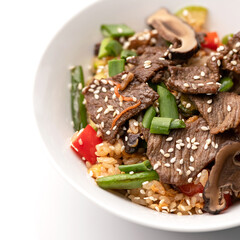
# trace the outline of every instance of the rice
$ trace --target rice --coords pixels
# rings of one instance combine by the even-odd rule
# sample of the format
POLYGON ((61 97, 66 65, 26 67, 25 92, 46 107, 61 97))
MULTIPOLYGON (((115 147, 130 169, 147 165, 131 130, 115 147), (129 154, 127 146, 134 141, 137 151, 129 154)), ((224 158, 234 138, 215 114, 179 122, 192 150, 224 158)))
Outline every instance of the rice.
MULTIPOLYGON (((161 182, 154 180, 152 181, 143 183, 142 187, 137 189, 126 190, 125 196, 130 199, 134 203, 142 205, 152 209, 158 212, 167 213, 171 213, 179 215, 183 215, 202 214, 202 211, 204 203, 203 197, 201 193, 198 193, 191 197, 188 196, 172 188, 170 185, 161 183, 161 182)), ((134 164, 146 160, 146 155, 137 153, 129 154, 125 152, 123 147, 124 145, 122 140, 118 139, 113 146, 109 142, 104 142, 96 146, 97 164, 91 166, 91 164, 87 162, 88 172, 92 177, 96 179, 100 177, 112 175, 121 173, 118 167, 121 164, 134 164)), ((198 176, 194 181, 195 185, 200 182, 204 187, 208 179, 208 172, 205 168, 198 176)), ((131 131, 135 130, 133 127, 137 127, 135 123, 136 119, 129 124, 129 129, 132 128, 131 131)))

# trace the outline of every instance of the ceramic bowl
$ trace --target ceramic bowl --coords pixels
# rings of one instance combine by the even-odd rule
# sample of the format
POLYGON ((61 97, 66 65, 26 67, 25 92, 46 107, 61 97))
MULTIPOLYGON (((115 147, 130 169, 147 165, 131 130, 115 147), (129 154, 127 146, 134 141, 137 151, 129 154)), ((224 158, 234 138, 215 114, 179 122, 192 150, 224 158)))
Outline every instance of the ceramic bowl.
POLYGON ((231 8, 226 1, 216 0, 203 0, 199 1, 189 0, 182 1, 174 0, 169 1, 165 0, 123 0, 119 1, 107 0, 105 1, 97 1, 86 8, 81 10, 78 14, 65 24, 50 43, 42 59, 37 72, 33 96, 34 96, 34 105, 35 115, 40 134, 51 156, 52 161, 61 174, 81 193, 97 204, 109 211, 127 220, 154 228, 175 231, 187 232, 202 231, 210 231, 229 228, 240 225, 240 205, 236 205, 232 207, 224 213, 219 215, 208 215, 208 214, 189 216, 179 216, 171 214, 159 213, 139 205, 133 203, 126 199, 107 191, 103 190, 97 186, 93 179, 88 176, 85 165, 73 152, 69 146, 69 140, 73 133, 73 129, 71 125, 70 95, 68 85, 70 81, 69 66, 81 64, 85 70, 85 76, 88 76, 88 67, 91 63, 93 55, 93 45, 101 40, 100 27, 101 23, 125 23, 137 31, 140 31, 146 28, 146 18, 160 7, 165 7, 174 12, 182 7, 189 5, 201 5, 209 8, 208 29, 212 31, 217 31, 221 36, 228 33, 236 32, 240 29, 240 25, 236 19, 239 19, 239 12, 240 2, 235 2, 231 8), (226 9, 231 9, 231 12, 227 12, 226 9))

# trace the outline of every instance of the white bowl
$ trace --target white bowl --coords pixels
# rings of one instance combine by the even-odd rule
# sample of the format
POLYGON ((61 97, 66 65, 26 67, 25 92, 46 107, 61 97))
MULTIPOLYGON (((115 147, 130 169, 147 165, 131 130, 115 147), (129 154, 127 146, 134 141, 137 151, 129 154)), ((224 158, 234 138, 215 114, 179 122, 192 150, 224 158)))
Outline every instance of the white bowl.
POLYGON ((61 174, 80 192, 97 204, 109 211, 127 220, 147 226, 159 229, 184 232, 209 231, 224 229, 236 226, 240 226, 240 205, 236 205, 232 207, 224 213, 216 216, 206 214, 202 215, 188 216, 179 216, 168 214, 163 214, 135 204, 121 197, 101 189, 95 184, 94 180, 89 177, 84 163, 77 157, 69 147, 69 138, 73 135, 73 130, 71 125, 70 96, 68 85, 70 81, 69 66, 80 64, 85 68, 85 76, 87 76, 87 67, 91 62, 94 44, 100 41, 101 37, 99 29, 100 24, 105 23, 125 23, 137 31, 143 30, 146 26, 145 21, 148 16, 160 7, 166 7, 173 12, 184 6, 196 4, 206 6, 209 10, 208 29, 218 31, 221 36, 225 34, 238 31, 240 27, 235 19, 239 19, 238 10, 240 6, 240 2, 235 2, 231 9, 231 13, 226 11, 229 7, 227 1, 213 0, 209 1, 205 0, 198 1, 188 0, 183 1, 173 0, 154 0, 150 1, 142 0, 123 0, 119 1, 107 0, 105 1, 99 1, 80 11, 78 15, 73 18, 62 28, 49 45, 43 57, 37 73, 34 91, 34 104, 35 114, 40 133, 51 156, 54 164, 61 174))

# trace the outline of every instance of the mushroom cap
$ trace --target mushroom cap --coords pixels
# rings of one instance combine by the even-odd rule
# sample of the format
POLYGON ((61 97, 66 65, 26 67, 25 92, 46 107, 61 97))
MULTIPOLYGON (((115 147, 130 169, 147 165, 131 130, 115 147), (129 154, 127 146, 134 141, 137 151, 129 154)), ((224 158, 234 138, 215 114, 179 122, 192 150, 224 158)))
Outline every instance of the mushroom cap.
POLYGON ((148 18, 147 23, 157 29, 160 36, 166 40, 172 43, 177 44, 177 47, 168 49, 173 57, 180 58, 188 58, 190 57, 199 50, 199 44, 194 31, 189 25, 177 17, 173 15, 165 8, 162 8, 156 12, 148 18))
POLYGON ((212 169, 210 173, 209 178, 204 190, 204 196, 205 204, 204 209, 208 212, 214 214, 220 213, 225 208, 226 202, 223 195, 224 191, 231 191, 237 196, 240 191, 240 142, 227 142, 219 151, 216 156, 215 164, 212 169))

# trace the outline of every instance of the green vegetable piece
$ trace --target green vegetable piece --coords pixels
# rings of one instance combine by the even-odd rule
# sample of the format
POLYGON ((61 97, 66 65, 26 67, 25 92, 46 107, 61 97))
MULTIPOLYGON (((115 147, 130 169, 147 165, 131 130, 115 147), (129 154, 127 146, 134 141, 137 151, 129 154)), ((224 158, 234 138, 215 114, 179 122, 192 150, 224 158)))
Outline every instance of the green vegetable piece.
POLYGON ((184 94, 182 94, 180 98, 180 104, 178 106, 183 116, 188 117, 192 116, 193 115, 198 113, 197 109, 194 103, 190 100, 188 96, 184 94), (189 105, 187 108, 187 104, 190 104, 190 108, 189 105))
POLYGON ((219 90, 219 92, 224 92, 228 91, 232 88, 234 84, 231 78, 229 77, 225 77, 220 80, 221 86, 219 90))
POLYGON ((101 31, 103 35, 103 36, 108 37, 110 36, 111 37, 132 36, 135 32, 131 28, 124 24, 103 24, 105 25, 101 25, 101 31))
POLYGON ((160 178, 159 177, 156 171, 147 171, 149 172, 144 172, 132 174, 127 174, 129 173, 124 174, 120 174, 104 177, 98 178, 96 181, 99 187, 103 188, 104 189, 133 189, 142 187, 142 183, 148 181, 157 180, 160 178))
POLYGON ((156 117, 154 117, 152 121, 150 129, 150 133, 157 134, 161 134, 168 135, 170 132, 170 125, 173 120, 172 118, 156 117))
POLYGON ((121 58, 126 59, 127 57, 136 56, 137 56, 137 53, 135 51, 129 50, 122 50, 121 55, 120 54, 121 58))
POLYGON ((225 35, 222 39, 222 43, 226 45, 228 43, 229 39, 233 37, 233 34, 232 33, 225 35))
POLYGON ((84 95, 82 93, 82 89, 85 85, 82 67, 80 66, 75 66, 71 71, 71 110, 72 114, 73 126, 75 131, 79 131, 81 129, 86 127, 87 123, 87 117, 86 108, 84 104, 83 103, 84 99, 84 95))
POLYGON ((174 119, 171 123, 170 125, 170 129, 176 129, 185 128, 186 126, 185 122, 179 119, 174 119))
POLYGON ((145 161, 140 163, 128 165, 121 165, 119 166, 119 170, 122 172, 128 173, 132 171, 132 172, 136 173, 137 172, 143 172, 152 170, 152 168, 151 164, 149 160, 145 160, 145 161))
POLYGON ((100 59, 109 55, 109 53, 106 48, 106 46, 110 43, 108 42, 112 41, 112 38, 104 38, 101 43, 99 51, 98 58, 100 58, 100 59))
POLYGON ((148 128, 149 129, 151 125, 152 120, 156 115, 156 111, 154 107, 152 106, 148 108, 144 115, 143 119, 142 124, 144 128, 148 128))
POLYGON ((121 53, 122 49, 122 45, 117 41, 116 40, 112 40, 110 41, 109 41, 107 45, 106 44, 105 48, 107 51, 109 56, 117 56, 121 53))
POLYGON ((172 93, 163 87, 158 85, 157 87, 157 91, 159 95, 159 100, 160 115, 161 117, 177 119, 179 118, 178 110, 175 97, 171 94, 172 93))
POLYGON ((124 71, 125 64, 125 60, 123 59, 115 59, 108 61, 108 68, 109 76, 111 77, 116 75, 124 71))

